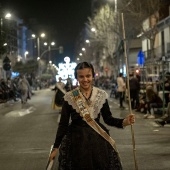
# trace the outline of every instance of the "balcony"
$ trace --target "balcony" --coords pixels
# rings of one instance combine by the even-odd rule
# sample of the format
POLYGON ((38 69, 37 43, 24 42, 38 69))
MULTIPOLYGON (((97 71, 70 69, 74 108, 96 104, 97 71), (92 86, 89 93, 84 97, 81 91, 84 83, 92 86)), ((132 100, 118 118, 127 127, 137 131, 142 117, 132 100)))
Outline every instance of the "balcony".
POLYGON ((145 57, 145 62, 148 63, 153 63, 155 61, 160 60, 161 57, 165 55, 165 48, 162 44, 162 46, 159 46, 155 48, 152 50, 144 51, 145 57))
POLYGON ((170 16, 167 17, 159 22, 157 23, 157 27, 159 31, 164 29, 165 27, 170 26, 170 16))

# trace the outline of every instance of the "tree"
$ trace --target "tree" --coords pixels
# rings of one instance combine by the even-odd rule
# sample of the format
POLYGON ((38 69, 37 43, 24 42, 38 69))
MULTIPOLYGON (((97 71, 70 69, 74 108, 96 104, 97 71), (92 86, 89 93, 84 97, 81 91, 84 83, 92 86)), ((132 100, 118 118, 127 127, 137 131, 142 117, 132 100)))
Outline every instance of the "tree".
POLYGON ((38 64, 37 61, 33 60, 29 60, 25 63, 21 62, 17 62, 13 68, 11 69, 15 72, 26 73, 29 73, 36 72, 38 68, 38 64))
POLYGON ((123 0, 121 6, 123 7, 126 3, 126 8, 122 8, 122 10, 120 10, 124 13, 125 23, 126 35, 129 35, 131 29, 132 30, 136 30, 136 34, 138 31, 138 35, 139 33, 144 37, 145 37, 150 40, 151 56, 154 57, 155 57, 154 51, 155 39, 158 32, 157 25, 157 24, 161 17, 160 9, 165 5, 163 2, 163 0, 130 0, 123 0))
POLYGON ((101 47, 105 48, 107 54, 105 55, 110 56, 112 56, 114 49, 115 43, 114 34, 116 34, 115 24, 115 14, 112 8, 107 4, 103 6, 98 10, 93 18, 89 18, 88 29, 89 27, 88 36, 90 37, 90 41, 93 46, 96 47, 100 48, 101 47), (90 29, 94 27, 96 30, 95 34, 94 32, 93 34, 90 29))

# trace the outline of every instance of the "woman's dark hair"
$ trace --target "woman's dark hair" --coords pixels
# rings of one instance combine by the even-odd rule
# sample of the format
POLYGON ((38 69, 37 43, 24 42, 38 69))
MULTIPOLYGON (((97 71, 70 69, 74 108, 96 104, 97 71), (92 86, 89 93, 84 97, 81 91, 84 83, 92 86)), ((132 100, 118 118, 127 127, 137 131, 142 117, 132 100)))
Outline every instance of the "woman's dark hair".
POLYGON ((95 74, 94 70, 93 65, 87 62, 82 62, 78 64, 75 68, 74 75, 77 80, 77 70, 80 70, 86 68, 91 68, 92 70, 92 74, 94 79, 95 74))
POLYGON ((153 88, 147 88, 146 90, 146 94, 149 100, 149 101, 153 101, 157 95, 154 91, 153 88))
POLYGON ((123 73, 119 73, 119 77, 122 77, 123 75, 123 73))

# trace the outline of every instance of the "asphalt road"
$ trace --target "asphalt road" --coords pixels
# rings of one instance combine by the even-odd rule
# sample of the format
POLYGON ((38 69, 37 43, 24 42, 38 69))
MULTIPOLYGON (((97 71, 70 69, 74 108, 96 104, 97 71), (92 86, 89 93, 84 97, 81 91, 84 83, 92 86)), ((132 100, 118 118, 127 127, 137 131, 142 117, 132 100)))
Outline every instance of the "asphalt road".
MULTIPOLYGON (((41 170, 45 169, 50 148, 54 141, 59 118, 59 114, 51 109, 51 101, 54 92, 49 89, 37 91, 30 101, 23 107, 20 102, 14 103, 9 103, 5 105, 0 105, 0 170, 41 170)), ((136 121, 135 125, 126 127, 125 129, 119 129, 112 127, 108 127, 111 135, 115 141, 120 154, 124 170, 135 170, 135 162, 139 170, 170 170, 170 132, 170 126, 160 127, 151 120, 143 119, 143 115, 139 113, 136 113, 136 121), (132 132, 134 132, 135 146, 133 146, 134 142, 132 142, 132 132), (136 161, 133 160, 135 156, 136 161)), ((129 113, 128 109, 124 110, 119 110, 118 101, 112 98, 108 100, 114 117, 124 117, 129 113)))

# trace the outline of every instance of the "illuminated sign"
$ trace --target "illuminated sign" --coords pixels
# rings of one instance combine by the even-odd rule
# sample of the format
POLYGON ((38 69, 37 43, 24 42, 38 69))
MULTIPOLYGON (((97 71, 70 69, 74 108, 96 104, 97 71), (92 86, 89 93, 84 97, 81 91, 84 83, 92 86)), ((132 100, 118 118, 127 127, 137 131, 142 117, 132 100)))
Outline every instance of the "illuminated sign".
POLYGON ((56 75, 56 78, 57 82, 59 77, 60 77, 62 78, 64 83, 66 83, 66 79, 69 77, 72 79, 73 83, 74 86, 76 84, 76 80, 74 76, 74 70, 77 64, 73 62, 74 63, 65 62, 67 63, 59 63, 58 75, 56 75))

